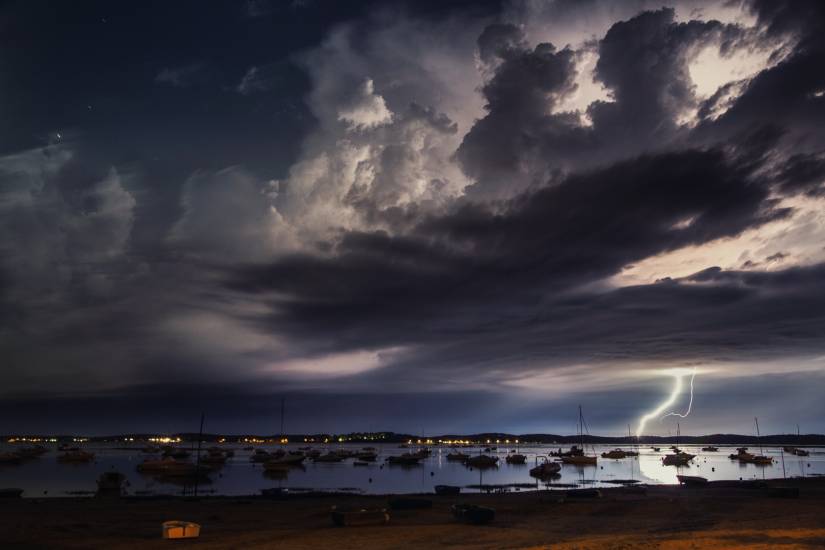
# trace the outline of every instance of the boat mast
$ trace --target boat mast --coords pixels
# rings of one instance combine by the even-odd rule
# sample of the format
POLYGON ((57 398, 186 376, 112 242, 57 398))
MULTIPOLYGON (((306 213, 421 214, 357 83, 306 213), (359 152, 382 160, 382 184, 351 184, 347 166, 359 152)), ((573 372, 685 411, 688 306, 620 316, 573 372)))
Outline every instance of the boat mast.
POLYGON ((755 418, 755 422, 757 433, 757 438, 760 448, 760 455, 764 455, 763 448, 762 449, 761 439, 758 422, 758 418, 756 416, 755 418))
POLYGON ((583 454, 585 449, 583 439, 583 419, 582 408, 580 404, 579 407, 579 423, 580 443, 583 454))
POLYGON ((680 425, 677 421, 677 428, 676 445, 677 449, 676 453, 678 454, 679 450, 679 445, 680 429, 680 425))

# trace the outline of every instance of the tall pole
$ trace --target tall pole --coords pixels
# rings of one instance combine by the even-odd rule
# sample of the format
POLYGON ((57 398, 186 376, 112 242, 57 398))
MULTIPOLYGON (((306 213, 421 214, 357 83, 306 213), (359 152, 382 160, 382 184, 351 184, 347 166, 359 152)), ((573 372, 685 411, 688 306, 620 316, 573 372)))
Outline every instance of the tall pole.
POLYGON ((202 439, 204 420, 204 414, 202 411, 200 422, 198 442, 198 446, 196 458, 195 484, 194 487, 194 496, 197 497, 199 477, 200 477, 200 467, 201 449, 202 439))
POLYGON ((285 398, 282 397, 281 401, 280 428, 280 432, 279 443, 281 443, 283 439, 284 435, 284 414, 285 402, 285 398))

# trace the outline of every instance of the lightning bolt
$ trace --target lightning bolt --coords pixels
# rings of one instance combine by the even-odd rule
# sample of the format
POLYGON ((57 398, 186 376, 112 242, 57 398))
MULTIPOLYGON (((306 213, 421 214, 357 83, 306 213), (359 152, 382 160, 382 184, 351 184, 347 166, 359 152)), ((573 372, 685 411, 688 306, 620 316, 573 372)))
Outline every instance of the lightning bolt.
MULTIPOLYGON (((640 437, 643 433, 646 423, 650 420, 659 417, 666 410, 674 404, 683 389, 683 379, 686 373, 679 371, 672 373, 674 379, 674 387, 669 397, 654 410, 641 417, 636 432, 636 436, 640 437)), ((695 367, 692 372, 690 385, 691 389, 691 396, 688 411, 683 415, 676 413, 669 413, 663 417, 674 415, 684 418, 689 414, 692 406, 693 394, 693 382, 696 372, 695 367)))
POLYGON ((681 418, 687 417, 690 413, 692 408, 692 404, 694 395, 694 381, 696 374, 696 368, 694 368, 691 375, 690 384, 690 397, 688 407, 686 413, 682 414, 675 412, 670 412, 666 415, 662 416, 660 420, 670 416, 677 416, 681 418))

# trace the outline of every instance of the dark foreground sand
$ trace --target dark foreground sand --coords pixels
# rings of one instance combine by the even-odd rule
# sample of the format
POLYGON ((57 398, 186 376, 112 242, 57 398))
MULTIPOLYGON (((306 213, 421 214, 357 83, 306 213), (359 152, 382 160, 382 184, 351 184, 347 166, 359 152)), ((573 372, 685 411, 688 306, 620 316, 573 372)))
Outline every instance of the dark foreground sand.
POLYGON ((605 489, 601 499, 563 499, 563 493, 517 493, 435 498, 432 510, 393 512, 389 526, 335 528, 330 522, 329 509, 333 504, 385 505, 386 497, 316 495, 274 500, 255 498, 208 498, 197 501, 176 499, 84 499, 0 500, 0 548, 283 548, 372 549, 395 548, 702 548, 825 548, 825 479, 807 479, 782 484, 800 486, 800 498, 774 498, 766 490, 712 484, 706 488, 652 487, 644 494, 605 489), (472 526, 455 523, 449 506, 456 501, 472 502, 496 508, 496 521, 490 526, 472 526), (168 541, 160 539, 161 523, 174 518, 202 523, 202 537, 192 541, 168 541))

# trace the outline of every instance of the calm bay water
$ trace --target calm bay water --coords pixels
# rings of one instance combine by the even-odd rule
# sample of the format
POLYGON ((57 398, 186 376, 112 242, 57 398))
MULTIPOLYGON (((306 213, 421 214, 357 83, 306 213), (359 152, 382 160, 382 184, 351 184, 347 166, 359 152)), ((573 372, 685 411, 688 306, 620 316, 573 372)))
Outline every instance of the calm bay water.
MULTIPOLYGON (((528 456, 526 465, 509 465, 503 460, 510 449, 502 447, 490 453, 499 457, 500 467, 480 471, 446 459, 449 448, 432 447, 432 456, 413 467, 390 466, 384 463, 386 457, 414 450, 386 444, 376 446, 380 458, 368 466, 355 467, 351 458, 338 463, 314 463, 308 460, 302 467, 293 468, 284 476, 274 476, 265 472, 261 465, 250 462, 251 451, 244 451, 238 446, 223 445, 235 449, 235 456, 212 474, 208 483, 200 483, 199 493, 222 495, 258 495, 261 489, 274 487, 311 490, 344 490, 375 494, 432 492, 435 485, 441 484, 462 486, 464 491, 478 490, 467 486, 481 484, 489 485, 532 484, 533 488, 544 486, 529 475, 529 468, 559 446, 545 445, 521 446, 518 451, 528 456)), ((74 494, 90 494, 96 490, 96 479, 102 472, 114 469, 126 475, 128 480, 127 494, 152 495, 191 493, 193 487, 163 481, 136 471, 136 466, 146 458, 137 447, 133 450, 116 449, 110 445, 88 444, 82 448, 96 453, 95 461, 87 464, 58 464, 54 447, 44 456, 16 465, 0 465, 0 487, 16 487, 24 489, 24 497, 56 497, 74 494)), ((654 452, 648 447, 639 448, 640 456, 619 460, 599 459, 596 467, 562 466, 561 475, 551 481, 556 484, 578 484, 584 486, 611 486, 611 481, 633 479, 648 484, 675 484, 677 473, 702 476, 712 480, 783 478, 782 454, 780 448, 764 447, 764 453, 776 459, 771 466, 744 465, 727 457, 737 446, 721 446, 718 452, 702 452, 700 446, 681 446, 686 451, 697 455, 689 467, 679 469, 661 464, 661 458, 667 449, 663 445, 662 452, 654 452)), ((798 457, 784 454, 784 476, 825 475, 825 449, 809 448, 810 457, 798 457)), ((363 445, 315 446, 322 451, 340 449, 359 450, 363 445)), ((301 445, 258 446, 271 451, 278 447, 294 450, 301 445)), ((598 455, 615 447, 596 445, 598 455)), ((480 448, 462 448, 465 453, 479 454, 480 448)), ((0 451, 14 450, 14 445, 0 445, 0 451)))

